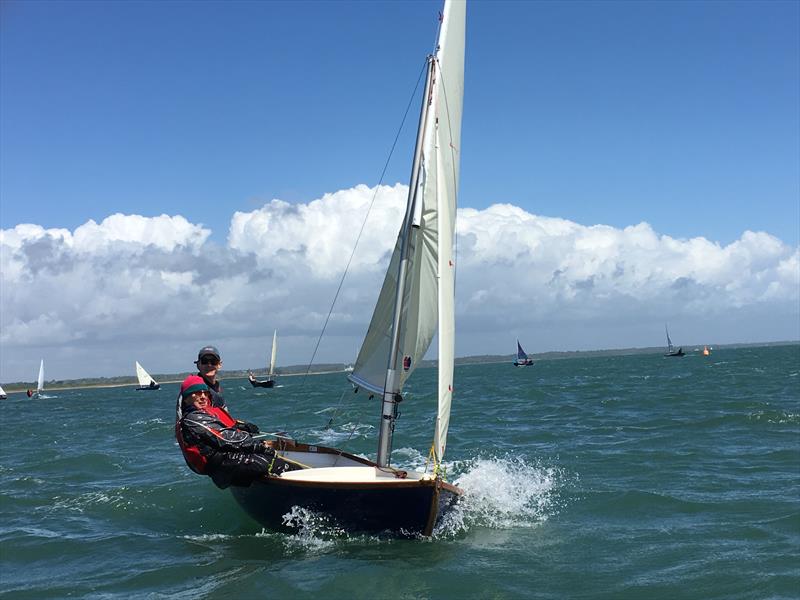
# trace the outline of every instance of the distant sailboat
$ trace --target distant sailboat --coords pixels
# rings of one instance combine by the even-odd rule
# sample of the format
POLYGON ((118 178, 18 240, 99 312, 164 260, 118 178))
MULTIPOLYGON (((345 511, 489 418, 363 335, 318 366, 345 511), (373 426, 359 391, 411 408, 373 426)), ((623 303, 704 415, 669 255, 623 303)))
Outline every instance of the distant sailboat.
POLYGON ((711 352, 711 351, 707 345, 704 347, 702 352, 703 356, 710 356, 711 352))
POLYGON ((258 381, 251 372, 248 375, 248 379, 253 387, 257 387, 270 388, 274 387, 274 372, 276 359, 277 343, 277 330, 275 330, 273 336, 271 355, 268 373, 268 379, 264 381, 258 381))
POLYGON ((160 385, 154 380, 140 364, 137 360, 135 363, 136 373, 139 385, 135 390, 156 390, 160 389, 160 385))
POLYGON ((40 398, 44 390, 44 375, 43 358, 40 363, 40 367, 38 375, 37 384, 37 390, 33 391, 29 389, 27 391, 27 396, 30 398, 40 398))
POLYGON ((513 364, 518 367, 527 366, 534 366, 534 361, 528 357, 522 348, 518 339, 517 342, 517 357, 513 364))
POLYGON ((670 338, 667 327, 665 324, 665 330, 668 344, 667 351, 664 355, 666 357, 683 357, 684 353, 681 347, 675 349, 670 338))
POLYGON ((0 400, 4 400, 7 399, 7 395, 3 389, 1 385, 0 388, 0 400))

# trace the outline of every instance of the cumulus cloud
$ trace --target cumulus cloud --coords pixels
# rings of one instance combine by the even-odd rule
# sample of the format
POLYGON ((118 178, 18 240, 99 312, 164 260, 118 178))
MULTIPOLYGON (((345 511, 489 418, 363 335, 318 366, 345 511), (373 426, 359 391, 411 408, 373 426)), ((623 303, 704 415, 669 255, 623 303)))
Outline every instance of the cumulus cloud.
MULTIPOLYGON (((273 328, 280 329, 283 364, 308 361, 368 209, 372 206, 318 359, 351 362, 365 330, 402 217, 407 187, 399 185, 370 188, 364 185, 326 195, 306 204, 290 204, 276 199, 251 212, 235 212, 224 245, 209 240, 210 230, 181 216, 112 215, 98 224, 91 220, 73 231, 24 224, 0 232, 0 376, 5 382, 32 377, 41 355, 82 356, 82 367, 50 371, 50 376, 114 375, 127 372, 133 361, 147 354, 151 373, 190 370, 194 348, 209 342, 221 345, 228 368, 259 366, 273 328)), ((726 247, 705 238, 677 239, 656 233, 646 222, 620 229, 602 225, 586 225, 530 213, 510 204, 496 204, 484 210, 462 209, 458 212, 457 354, 511 353, 515 336, 527 337, 529 350, 658 345, 667 319, 676 339, 682 327, 689 343, 796 339, 800 334, 800 251, 764 232, 747 232, 726 247)))

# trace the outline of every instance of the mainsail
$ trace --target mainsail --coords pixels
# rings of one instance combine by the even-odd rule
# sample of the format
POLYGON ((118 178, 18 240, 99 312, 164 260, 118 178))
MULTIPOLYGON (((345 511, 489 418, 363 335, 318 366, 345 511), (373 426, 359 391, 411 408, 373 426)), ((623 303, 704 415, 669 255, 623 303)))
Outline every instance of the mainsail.
POLYGON ((270 379, 273 375, 275 366, 276 359, 277 343, 277 330, 275 330, 273 336, 271 355, 269 366, 269 375, 270 379))
POLYGON ((38 375, 37 384, 37 388, 36 393, 41 394, 44 390, 44 375, 43 358, 40 363, 40 367, 38 375))
POLYGON ((517 357, 518 361, 523 361, 528 359, 527 355, 522 348, 520 343, 517 339, 517 347, 518 345, 517 353, 517 357))
POLYGON ((400 393, 403 385, 428 350, 438 326, 439 339, 438 412, 434 443, 437 462, 441 461, 445 450, 452 395, 454 349, 454 238, 461 138, 466 7, 464 2, 446 2, 436 52, 430 61, 406 213, 371 321, 350 379, 355 384, 377 394, 400 393), (393 334, 397 342, 394 364, 391 359, 393 334))

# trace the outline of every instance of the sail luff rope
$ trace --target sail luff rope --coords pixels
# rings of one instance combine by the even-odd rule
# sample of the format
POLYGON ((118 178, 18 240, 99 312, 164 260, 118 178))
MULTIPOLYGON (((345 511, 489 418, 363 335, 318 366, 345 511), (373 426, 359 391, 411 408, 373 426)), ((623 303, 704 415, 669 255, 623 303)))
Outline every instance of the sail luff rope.
MULTIPOLYGON (((456 208, 454 238, 454 254, 455 264, 453 264, 453 284, 454 292, 457 284, 458 254, 457 213, 458 185, 458 180, 455 173, 456 158, 455 152, 461 151, 453 145, 452 136, 447 142, 451 153, 451 169, 449 174, 452 178, 453 188, 456 199, 456 208)), ((452 130, 449 106, 447 98, 447 87, 444 80, 444 73, 437 55, 436 62, 439 67, 437 74, 441 81, 441 92, 443 97, 448 126, 448 133, 451 134, 452 130)), ((437 476, 441 465, 441 461, 437 459, 437 452, 435 452, 435 438, 437 433, 438 409, 434 422, 434 437, 428 459, 432 457, 434 465, 434 475, 437 476)), ((428 460, 426 464, 425 470, 427 471, 428 460)), ((437 394, 437 403, 438 401, 438 392, 437 394)))

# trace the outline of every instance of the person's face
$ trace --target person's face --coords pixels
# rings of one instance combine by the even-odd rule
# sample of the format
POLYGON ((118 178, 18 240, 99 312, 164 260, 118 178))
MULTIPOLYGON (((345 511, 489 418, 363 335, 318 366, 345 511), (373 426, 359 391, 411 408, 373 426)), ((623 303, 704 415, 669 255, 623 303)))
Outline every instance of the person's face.
POLYGON ((188 399, 188 403, 192 405, 198 409, 203 409, 209 406, 210 402, 210 395, 209 391, 205 390, 200 390, 202 391, 193 392, 188 399))
POLYGON ((222 363, 218 358, 212 355, 205 355, 196 362, 200 373, 209 379, 214 380, 218 371, 221 367, 222 363))

